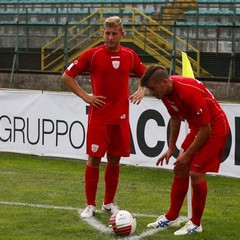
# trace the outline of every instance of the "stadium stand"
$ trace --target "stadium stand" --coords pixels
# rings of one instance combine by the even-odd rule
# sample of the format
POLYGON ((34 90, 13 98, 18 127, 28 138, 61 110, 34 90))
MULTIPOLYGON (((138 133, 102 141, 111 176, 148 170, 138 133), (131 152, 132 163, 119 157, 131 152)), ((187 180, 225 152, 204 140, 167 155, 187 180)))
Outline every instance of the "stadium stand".
MULTIPOLYGON (((237 51, 240 47, 240 31, 239 27, 240 17, 240 0, 154 0, 122 0, 118 1, 104 0, 97 0, 92 2, 85 0, 12 0, 5 1, 0 0, 0 70, 5 69, 11 69, 13 57, 19 58, 18 64, 15 65, 17 69, 44 71, 49 68, 43 67, 44 54, 48 55, 52 51, 56 54, 49 57, 49 62, 54 61, 59 55, 68 54, 65 48, 71 49, 72 44, 78 46, 82 50, 90 45, 79 45, 79 42, 93 41, 93 34, 96 33, 99 39, 102 20, 96 12, 103 12, 103 18, 112 15, 118 15, 123 18, 126 29, 126 39, 123 44, 133 47, 139 52, 145 64, 162 60, 168 69, 172 68, 179 73, 179 52, 186 51, 191 58, 195 70, 201 77, 214 76, 219 77, 220 73, 224 78, 228 76, 230 62, 233 56, 235 65, 234 76, 239 76, 239 55, 237 51), (220 55, 226 58, 224 71, 220 71, 213 63, 220 55), (26 60, 29 55, 35 59, 35 63, 26 60), (195 67, 196 61, 203 69, 198 71, 195 67), (57 44, 54 39, 61 37, 62 42, 57 44), (164 55, 168 55, 168 61, 164 61, 164 55), (1 60, 7 56, 12 56, 5 61, 1 60), (141 39, 141 44, 136 42, 141 39), (95 13, 94 17, 88 17, 95 13), (209 62, 207 58, 211 55, 209 62), (87 29, 88 25, 92 28, 87 29)), ((70 56, 67 56, 67 60, 71 60, 70 56)))

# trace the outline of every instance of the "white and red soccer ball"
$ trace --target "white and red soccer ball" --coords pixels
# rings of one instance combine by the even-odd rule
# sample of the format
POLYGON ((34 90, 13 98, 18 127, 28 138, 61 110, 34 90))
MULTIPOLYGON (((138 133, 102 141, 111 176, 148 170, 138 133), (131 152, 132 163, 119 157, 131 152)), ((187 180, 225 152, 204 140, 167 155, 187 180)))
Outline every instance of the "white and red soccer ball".
POLYGON ((136 222, 136 218, 129 212, 125 210, 119 210, 119 211, 111 215, 110 219, 109 220, 109 227, 111 227, 117 236, 127 236, 133 233, 136 229, 137 224, 136 222))

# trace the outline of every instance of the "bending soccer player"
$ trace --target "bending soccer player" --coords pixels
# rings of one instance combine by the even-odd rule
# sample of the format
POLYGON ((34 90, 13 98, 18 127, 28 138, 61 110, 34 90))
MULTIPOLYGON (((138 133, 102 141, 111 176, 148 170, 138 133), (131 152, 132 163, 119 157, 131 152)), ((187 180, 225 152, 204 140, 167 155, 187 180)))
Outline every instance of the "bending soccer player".
POLYGON ((184 118, 188 123, 189 127, 189 131, 181 146, 180 153, 174 164, 174 178, 171 190, 171 198, 169 210, 163 215, 154 222, 147 225, 151 228, 180 227, 179 215, 184 199, 188 191, 189 183, 189 176, 191 176, 192 188, 192 215, 185 226, 174 232, 174 235, 184 235, 202 231, 201 219, 204 211, 208 190, 205 176, 207 172, 218 172, 222 156, 223 156, 227 138, 230 130, 228 121, 226 115, 217 101, 201 82, 193 79, 180 76, 169 76, 166 70, 159 65, 153 65, 147 69, 141 80, 141 86, 148 88, 151 95, 158 99, 161 99, 170 114, 170 128, 169 145, 168 149, 158 160, 156 164, 162 166, 165 160, 168 165, 170 157, 173 155, 180 129, 181 121, 184 118))
POLYGON ((114 204, 114 200, 118 185, 120 166, 120 158, 130 156, 130 136, 129 113, 129 100, 135 104, 139 104, 144 96, 145 88, 139 86, 136 92, 129 96, 129 81, 130 73, 133 72, 136 76, 140 78, 146 69, 135 52, 128 48, 120 45, 120 39, 124 36, 122 20, 119 17, 115 16, 106 19, 104 23, 103 36, 105 44, 87 50, 75 61, 66 69, 62 77, 64 81, 74 93, 90 105, 88 120, 87 141, 87 152, 89 156, 87 161, 85 173, 85 190, 87 205, 81 216, 86 218, 93 216, 96 211, 96 195, 99 178, 99 168, 102 157, 106 154, 107 158, 107 163, 105 171, 105 194, 102 209, 105 212, 113 213, 118 211, 118 207, 114 204), (84 72, 89 72, 91 77, 92 94, 86 93, 78 84, 75 79, 77 75, 79 75, 84 72))

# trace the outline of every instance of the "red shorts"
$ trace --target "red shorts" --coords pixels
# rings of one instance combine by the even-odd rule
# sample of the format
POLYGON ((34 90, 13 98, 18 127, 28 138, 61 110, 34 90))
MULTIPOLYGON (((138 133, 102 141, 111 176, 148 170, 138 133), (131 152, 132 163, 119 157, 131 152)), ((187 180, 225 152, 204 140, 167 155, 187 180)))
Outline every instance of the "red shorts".
MULTIPOLYGON (((210 137, 202 146, 198 151, 196 151, 192 158, 190 163, 190 167, 191 171, 203 173, 210 172, 218 172, 225 148, 228 135, 224 136, 218 136, 210 137)), ((188 134, 182 146, 184 152, 194 139, 195 138, 191 135, 193 134, 188 134)))
POLYGON ((88 125, 87 138, 87 154, 94 157, 102 157, 106 154, 111 156, 128 157, 130 154, 130 126, 128 125, 99 125, 90 124, 88 125))

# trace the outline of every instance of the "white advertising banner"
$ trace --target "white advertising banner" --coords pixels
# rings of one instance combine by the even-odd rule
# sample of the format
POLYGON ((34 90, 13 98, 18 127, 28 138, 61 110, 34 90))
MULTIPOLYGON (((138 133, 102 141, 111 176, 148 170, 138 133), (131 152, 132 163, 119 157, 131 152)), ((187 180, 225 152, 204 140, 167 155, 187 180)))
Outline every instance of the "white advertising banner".
MULTIPOLYGON (((0 151, 5 152, 11 152, 31 154, 42 156, 52 156, 66 158, 87 159, 86 150, 86 135, 87 127, 88 107, 86 103, 72 93, 34 91, 1 89, 0 94, 0 151)), ((121 163, 138 166, 156 167, 155 163, 159 155, 166 151, 168 146, 167 140, 169 116, 164 106, 161 101, 150 98, 146 98, 138 105, 130 104, 130 116, 132 143, 130 157, 122 159, 121 163)), ((223 103, 221 104, 227 115, 231 126, 231 135, 228 140, 224 158, 218 174, 240 178, 240 104, 229 104, 223 103)), ((183 121, 177 145, 179 147, 186 134, 186 127, 183 121)), ((163 165, 164 168, 172 169, 172 165, 177 155, 177 150, 167 166, 163 165)))

